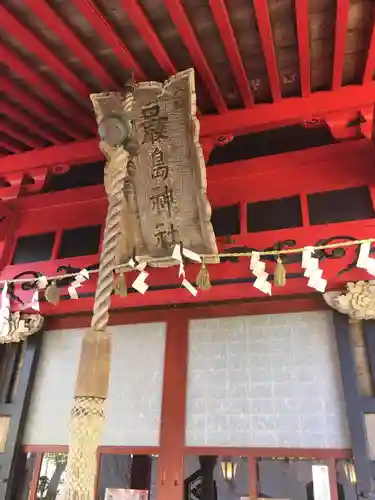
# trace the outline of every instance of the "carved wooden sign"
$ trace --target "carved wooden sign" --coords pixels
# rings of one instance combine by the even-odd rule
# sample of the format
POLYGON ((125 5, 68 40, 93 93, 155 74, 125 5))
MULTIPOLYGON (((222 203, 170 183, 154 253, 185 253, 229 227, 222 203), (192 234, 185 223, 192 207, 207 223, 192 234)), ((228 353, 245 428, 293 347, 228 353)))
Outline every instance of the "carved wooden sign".
MULTIPOLYGON (((121 246, 121 261, 125 262, 134 255, 141 257, 165 257, 165 261, 159 265, 169 265, 177 263, 170 259, 174 246, 179 243, 188 249, 201 254, 217 254, 216 240, 211 223, 211 209, 206 196, 206 170, 203 156, 199 141, 199 123, 196 117, 196 100, 194 78, 194 71, 190 69, 177 74, 162 84, 155 82, 140 83, 134 86, 134 99, 130 117, 132 136, 140 143, 140 152, 128 162, 128 176, 124 186, 125 196, 123 215, 123 240, 121 246)), ((110 113, 118 116, 122 114, 123 93, 105 93, 92 96, 94 107, 98 120, 110 113)), ((110 160, 113 147, 107 145, 105 151, 110 160)), ((216 259, 207 259, 208 262, 216 259)))

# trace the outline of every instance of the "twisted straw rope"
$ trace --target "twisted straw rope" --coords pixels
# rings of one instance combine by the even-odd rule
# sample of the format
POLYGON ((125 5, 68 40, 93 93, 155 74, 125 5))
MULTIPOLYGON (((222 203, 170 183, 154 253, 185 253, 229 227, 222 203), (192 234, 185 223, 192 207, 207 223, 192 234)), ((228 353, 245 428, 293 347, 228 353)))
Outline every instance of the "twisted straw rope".
MULTIPOLYGON (((121 237, 120 228, 122 205, 124 195, 123 192, 124 181, 127 175, 126 163, 130 154, 121 146, 112 156, 107 167, 108 182, 106 184, 107 193, 109 202, 99 268, 99 273, 95 297, 93 315, 91 323, 92 329, 99 330, 103 330, 108 323, 109 315, 109 310, 114 278, 114 270, 116 262, 116 251, 121 237)), ((124 112, 128 114, 131 110, 133 100, 133 96, 130 92, 125 98, 124 107, 124 112)))

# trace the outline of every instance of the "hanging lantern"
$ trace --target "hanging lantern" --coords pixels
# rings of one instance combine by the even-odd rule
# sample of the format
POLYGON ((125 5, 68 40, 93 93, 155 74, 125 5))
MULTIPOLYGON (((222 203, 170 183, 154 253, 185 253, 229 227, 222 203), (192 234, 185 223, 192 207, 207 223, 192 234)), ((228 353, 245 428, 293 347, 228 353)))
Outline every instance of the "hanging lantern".
POLYGON ((344 464, 344 468, 345 474, 348 480, 351 484, 356 484, 357 482, 355 467, 353 463, 351 462, 347 462, 344 464))
POLYGON ((224 458, 221 462, 221 467, 224 480, 228 482, 232 482, 235 478, 238 464, 233 462, 230 458, 224 458))

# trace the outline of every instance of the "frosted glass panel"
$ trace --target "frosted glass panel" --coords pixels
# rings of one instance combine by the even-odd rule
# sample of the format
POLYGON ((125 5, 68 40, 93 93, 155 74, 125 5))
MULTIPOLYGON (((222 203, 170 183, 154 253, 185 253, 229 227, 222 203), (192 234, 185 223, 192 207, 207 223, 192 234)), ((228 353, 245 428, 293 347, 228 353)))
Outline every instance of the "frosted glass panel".
POLYGON ((269 315, 199 320, 190 322, 186 444, 190 446, 253 446, 321 448, 349 448, 348 433, 331 316, 330 312, 307 312, 294 314, 269 315))
MULTIPOLYGON (((102 439, 102 445, 131 446, 153 446, 159 444, 159 435, 163 379, 165 342, 165 324, 155 323, 109 327, 112 336, 112 352, 110 386, 105 408, 107 417, 102 439)), ((68 444, 68 428, 78 366, 83 328, 73 330, 49 331, 44 334, 41 356, 39 361, 23 442, 25 444, 68 444)))

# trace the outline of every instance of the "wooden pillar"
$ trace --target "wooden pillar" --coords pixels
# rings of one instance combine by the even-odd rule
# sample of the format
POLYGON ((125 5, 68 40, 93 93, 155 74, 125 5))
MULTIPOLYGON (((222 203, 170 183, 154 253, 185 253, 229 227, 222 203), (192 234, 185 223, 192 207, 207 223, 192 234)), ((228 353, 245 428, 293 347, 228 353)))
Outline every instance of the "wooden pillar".
POLYGON ((368 449, 364 416, 367 400, 375 401, 374 398, 364 398, 360 395, 356 373, 356 369, 352 346, 350 332, 351 325, 348 317, 335 311, 334 314, 334 321, 340 366, 347 412, 347 416, 351 439, 357 482, 357 492, 360 497, 365 498, 373 498, 373 482, 371 470, 371 462, 368 449))
POLYGON ((15 470, 23 432, 39 355, 41 344, 42 334, 39 332, 32 336, 22 343, 4 345, 0 346, 5 355, 4 362, 4 371, 1 378, 0 422, 8 420, 8 426, 3 453, 0 453, 0 500, 10 500, 17 478, 15 474, 15 470))

